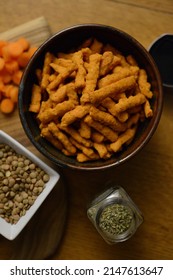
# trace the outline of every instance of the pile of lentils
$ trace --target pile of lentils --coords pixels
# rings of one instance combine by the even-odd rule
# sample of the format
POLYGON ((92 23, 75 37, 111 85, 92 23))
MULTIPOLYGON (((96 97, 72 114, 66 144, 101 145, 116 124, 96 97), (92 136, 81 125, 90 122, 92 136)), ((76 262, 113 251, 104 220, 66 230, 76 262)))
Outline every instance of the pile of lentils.
POLYGON ((5 219, 8 223, 15 224, 19 221, 20 217, 25 216, 26 212, 33 204, 39 195, 45 187, 45 183, 49 182, 49 175, 29 159, 26 157, 15 152, 10 146, 6 144, 0 143, 0 217, 5 219))

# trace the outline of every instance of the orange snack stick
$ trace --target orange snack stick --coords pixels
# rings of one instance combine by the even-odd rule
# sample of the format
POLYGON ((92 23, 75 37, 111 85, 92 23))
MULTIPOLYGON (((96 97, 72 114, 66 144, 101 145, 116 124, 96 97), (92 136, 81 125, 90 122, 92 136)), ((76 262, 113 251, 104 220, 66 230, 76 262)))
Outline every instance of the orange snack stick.
POLYGON ((101 88, 111 84, 112 83, 113 83, 127 77, 132 76, 136 76, 138 74, 139 70, 140 69, 136 66, 133 66, 129 67, 124 67, 126 68, 121 67, 119 71, 115 72, 116 73, 109 74, 99 80, 98 85, 99 88, 101 88))
POLYGON ((132 55, 128 55, 126 58, 127 62, 132 66, 138 66, 138 64, 134 57, 132 55))
POLYGON ((70 137, 70 140, 74 146, 78 149, 82 151, 82 153, 86 155, 88 157, 92 159, 94 157, 95 159, 95 153, 93 149, 91 148, 89 148, 83 145, 78 142, 72 137, 70 137))
POLYGON ((92 159, 81 152, 82 153, 78 152, 80 153, 77 153, 77 161, 83 163, 81 162, 85 162, 93 160, 98 160, 99 159, 99 155, 95 153, 93 157, 92 155, 92 159))
POLYGON ((61 103, 59 103, 53 108, 48 108, 43 111, 44 112, 39 113, 38 118, 42 123, 47 123, 55 119, 58 119, 58 117, 62 117, 65 113, 73 109, 74 109, 75 106, 74 103, 69 100, 65 101, 61 103))
POLYGON ((121 123, 113 116, 110 113, 102 111, 93 106, 90 109, 90 115, 94 120, 99 122, 105 125, 105 126, 109 126, 111 128, 116 131, 120 131, 120 132, 125 130, 126 129, 126 125, 121 123))
POLYGON ((85 123, 83 119, 82 119, 80 123, 80 127, 78 131, 79 131, 80 135, 84 138, 89 139, 91 138, 91 127, 86 124, 88 123, 85 123))
POLYGON ((83 54, 82 50, 79 51, 74 53, 73 57, 72 58, 75 63, 76 63, 78 68, 77 71, 75 79, 75 87, 78 88, 84 88, 85 84, 86 70, 84 66, 83 55, 83 54))
POLYGON ((96 87, 98 78, 99 76, 100 67, 101 55, 97 53, 90 55, 89 59, 88 70, 86 77, 86 83, 84 88, 82 92, 82 95, 80 100, 81 104, 84 104, 88 102, 89 100, 89 92, 94 91, 96 87))
POLYGON ((143 95, 150 99, 151 97, 152 99, 153 94, 150 90, 151 84, 147 82, 147 75, 145 70, 144 69, 140 69, 138 79, 138 83, 140 91, 143 95))
POLYGON ((29 107, 29 111, 31 112, 38 113, 40 111, 41 99, 41 87, 35 84, 34 84, 32 88, 31 102, 29 107))
POLYGON ((69 126, 67 127, 62 127, 61 124, 59 125, 60 129, 64 130, 68 134, 75 140, 80 144, 85 145, 83 146, 90 148, 88 147, 92 147, 92 142, 88 139, 86 139, 82 137, 81 136, 78 131, 77 131, 73 128, 69 126))
POLYGON ((98 143, 102 143, 104 141, 105 137, 105 136, 97 131, 93 130, 95 131, 92 131, 91 136, 92 141, 98 143))
POLYGON ((125 131, 125 132, 121 134, 115 142, 110 144, 110 147, 113 152, 117 152, 121 150, 123 145, 128 142, 132 140, 134 136, 136 131, 136 127, 132 128, 130 128, 125 131))
POLYGON ((129 90, 135 87, 136 83, 134 76, 130 76, 130 77, 125 78, 99 89, 89 93, 89 97, 92 104, 98 105, 107 97, 112 97, 119 93, 124 92, 127 90, 129 90))
POLYGON ((41 87, 45 89, 48 85, 49 84, 49 80, 48 79, 51 71, 51 67, 50 64, 53 60, 54 56, 49 52, 47 52, 45 56, 44 61, 42 73, 41 87))
POLYGON ((116 104, 115 104, 114 108, 112 108, 111 112, 115 117, 118 114, 128 110, 129 109, 140 105, 144 103, 146 100, 145 96, 142 94, 140 93, 134 96, 131 96, 127 98, 124 98, 120 99, 118 103, 116 104))
POLYGON ((66 68, 64 72, 63 72, 58 75, 57 76, 50 84, 49 82, 48 89, 51 90, 56 88, 62 83, 63 83, 66 78, 70 76, 69 75, 74 71, 77 70, 77 65, 74 63, 72 63, 70 67, 66 68))
POLYGON ((44 137, 57 148, 60 150, 64 149, 63 148, 63 145, 62 144, 58 139, 54 137, 52 133, 49 131, 48 127, 43 127, 41 130, 41 136, 44 137))
POLYGON ((97 54, 101 53, 103 47, 103 43, 94 38, 94 39, 90 46, 90 51, 91 49, 92 53, 97 53, 97 54))
POLYGON ((116 141, 118 137, 118 134, 110 128, 96 121, 94 121, 89 115, 87 116, 86 116, 84 120, 88 125, 92 127, 100 133, 104 135, 106 138, 112 142, 116 141))
POLYGON ((110 157, 111 155, 108 151, 105 144, 99 143, 94 143, 93 145, 95 149, 96 149, 98 153, 100 158, 102 158, 106 159, 110 157))
POLYGON ((50 99, 54 102, 59 103, 64 102, 67 95, 67 85, 64 85, 60 87, 56 90, 47 90, 49 94, 50 99))
POLYGON ((108 74, 114 67, 120 63, 120 58, 117 57, 113 55, 113 53, 109 51, 107 51, 103 53, 100 65, 100 76, 104 76, 108 74))
POLYGON ((148 100, 146 100, 146 102, 144 104, 144 109, 145 117, 148 118, 153 116, 153 111, 148 100))
POLYGON ((54 136, 56 138, 60 141, 66 150, 69 151, 70 154, 74 154, 76 153, 76 149, 74 145, 70 142, 67 136, 61 131, 59 129, 55 123, 54 122, 50 122, 48 125, 48 128, 49 130, 54 136))
POLYGON ((61 120, 61 126, 65 127, 71 124, 77 120, 79 120, 86 116, 89 112, 90 108, 90 105, 77 105, 75 108, 68 112, 64 114, 64 115, 61 120))

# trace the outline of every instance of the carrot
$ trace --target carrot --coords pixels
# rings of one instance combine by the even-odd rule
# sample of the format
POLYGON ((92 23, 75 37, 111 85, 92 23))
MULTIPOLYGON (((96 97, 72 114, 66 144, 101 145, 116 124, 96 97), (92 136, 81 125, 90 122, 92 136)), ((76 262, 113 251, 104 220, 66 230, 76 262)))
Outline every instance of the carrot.
POLYGON ((4 58, 0 57, 0 71, 4 68, 5 64, 5 62, 4 58))
POLYGON ((2 48, 8 43, 6 41, 0 40, 0 56, 2 56, 2 48))
POLYGON ((1 112, 5 114, 9 114, 12 113, 15 107, 15 106, 11 99, 7 98, 5 98, 1 101, 0 106, 0 108, 1 112))
POLYGON ((8 92, 9 96, 10 100, 11 99, 13 103, 17 103, 18 99, 18 87, 16 86, 11 86, 9 89, 9 94, 8 92))
POLYGON ((30 47, 30 49, 28 51, 30 55, 30 59, 31 58, 33 54, 34 54, 37 49, 37 47, 30 47))
POLYGON ((21 47, 22 45, 23 51, 27 51, 30 47, 30 44, 26 38, 22 37, 20 38, 19 38, 17 42, 20 43, 21 47))
POLYGON ((13 84, 19 85, 20 83, 20 82, 23 72, 20 70, 16 71, 12 76, 12 81, 15 83, 13 84))
POLYGON ((8 85, 4 85, 3 94, 4 97, 6 97, 10 98, 10 92, 13 87, 13 84, 6 84, 8 85))
POLYGON ((4 45, 6 46, 3 46, 1 50, 2 56, 3 57, 5 61, 7 61, 11 60, 11 57, 8 49, 8 45, 4 45))
POLYGON ((5 85, 6 84, 7 84, 11 82, 12 78, 11 74, 10 74, 5 70, 7 69, 3 69, 0 73, 1 79, 5 85))
POLYGON ((19 65, 17 61, 16 60, 12 60, 5 63, 5 68, 9 74, 13 74, 15 72, 19 69, 19 65))
POLYGON ((10 57, 15 58, 19 57, 22 53, 23 52, 23 48, 21 44, 20 43, 16 41, 17 42, 10 42, 7 47, 8 52, 10 56, 10 57))
POLYGON ((3 41, 5 40, 0 40, 0 111, 6 114, 11 113, 14 109, 17 103, 18 99, 18 88, 23 72, 29 61, 31 57, 37 48, 31 47, 29 42, 26 38, 22 37, 17 40, 13 42, 3 41))
POLYGON ((26 66, 28 63, 30 59, 31 55, 29 51, 25 52, 23 52, 19 57, 17 61, 18 61, 19 66, 23 68, 26 67, 26 66))

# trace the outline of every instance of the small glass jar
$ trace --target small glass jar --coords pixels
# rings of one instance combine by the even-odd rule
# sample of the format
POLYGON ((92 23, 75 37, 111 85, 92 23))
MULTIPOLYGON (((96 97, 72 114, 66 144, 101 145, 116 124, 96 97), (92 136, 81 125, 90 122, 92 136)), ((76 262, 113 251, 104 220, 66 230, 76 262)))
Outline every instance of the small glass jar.
POLYGON ((88 218, 89 218, 97 230, 107 243, 112 244, 124 241, 130 238, 136 231, 139 226, 143 221, 143 217, 142 214, 136 205, 129 196, 123 188, 119 186, 113 186, 108 189, 102 193, 92 201, 87 211, 88 218))

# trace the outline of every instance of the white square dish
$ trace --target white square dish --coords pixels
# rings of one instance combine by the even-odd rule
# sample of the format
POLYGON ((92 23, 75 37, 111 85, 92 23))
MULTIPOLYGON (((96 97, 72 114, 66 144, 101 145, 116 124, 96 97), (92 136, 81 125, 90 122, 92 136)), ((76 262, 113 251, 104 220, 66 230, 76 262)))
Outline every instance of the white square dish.
POLYGON ((17 223, 16 224, 12 224, 5 221, 6 220, 0 217, 0 234, 4 236, 6 238, 13 241, 22 230, 26 225, 49 194, 59 180, 60 176, 58 173, 46 164, 31 152, 18 142, 10 136, 1 130, 0 131, 0 143, 6 144, 8 145, 19 154, 26 156, 29 159, 48 174, 50 178, 48 182, 46 184, 45 182, 45 187, 41 193, 39 195, 32 206, 27 210, 25 215, 21 217, 17 223))

